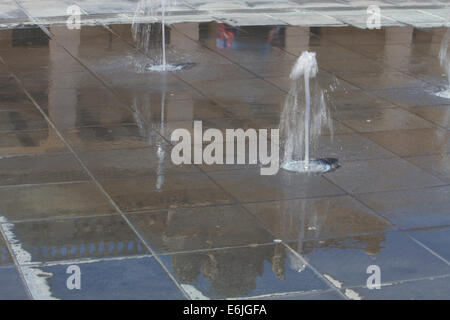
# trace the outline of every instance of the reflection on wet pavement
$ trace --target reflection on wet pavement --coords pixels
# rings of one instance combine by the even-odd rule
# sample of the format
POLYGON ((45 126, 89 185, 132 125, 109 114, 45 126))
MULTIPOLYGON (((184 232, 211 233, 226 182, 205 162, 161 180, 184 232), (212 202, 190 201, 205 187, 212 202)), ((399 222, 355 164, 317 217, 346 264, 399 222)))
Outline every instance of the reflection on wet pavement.
POLYGON ((304 244, 302 251, 308 262, 317 267, 318 271, 325 274, 347 286, 365 286, 367 279, 367 274, 357 271, 361 269, 366 269, 368 265, 377 265, 381 268, 384 283, 392 283, 398 281, 412 279, 419 279, 432 276, 444 275, 448 273, 448 263, 437 258, 431 253, 425 250, 419 245, 400 233, 394 232, 376 233, 369 235, 348 237, 319 241, 309 241, 304 244))
POLYGON ((254 247, 227 249, 222 250, 186 253, 164 256, 162 258, 181 285, 186 288, 193 287, 198 291, 199 297, 220 298, 255 296, 263 296, 274 294, 325 290, 328 287, 324 280, 319 278, 301 259, 283 245, 266 245, 254 247))
MULTIPOLYGON (((437 55, 444 30, 391 27, 371 31, 347 27, 236 27, 215 23, 183 23, 167 27, 168 61, 196 63, 191 69, 167 74, 143 71, 153 53, 136 48, 129 25, 84 26, 79 30, 69 30, 64 26, 46 26, 0 30, 0 153, 0 296, 23 298, 106 299, 154 299, 259 298, 263 299, 442 298, 449 297, 450 153, 450 102, 433 94, 448 83, 441 71, 437 55), (334 133, 324 132, 314 150, 317 156, 338 158, 342 167, 323 175, 300 175, 280 170, 275 176, 262 176, 254 166, 188 165, 175 166, 171 160, 171 133, 180 127, 192 132, 195 120, 202 120, 205 128, 277 128, 282 104, 289 88, 288 74, 298 54, 304 50, 316 51, 320 70, 318 76, 332 110, 334 133), (71 291, 66 288, 67 266, 76 263, 84 274, 83 291, 71 291), (382 290, 366 289, 367 266, 378 265, 381 269, 382 290)), ((161 44, 157 33, 151 41, 161 44)))

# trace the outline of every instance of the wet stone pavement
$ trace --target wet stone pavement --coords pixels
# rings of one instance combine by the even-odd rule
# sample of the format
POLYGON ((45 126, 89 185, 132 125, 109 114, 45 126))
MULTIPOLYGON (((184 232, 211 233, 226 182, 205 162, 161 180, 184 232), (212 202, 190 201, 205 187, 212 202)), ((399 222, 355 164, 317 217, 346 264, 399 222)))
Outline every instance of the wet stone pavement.
MULTIPOLYGON (((149 60, 132 39, 131 25, 85 26, 75 31, 56 25, 0 30, 0 298, 119 299, 212 299, 233 298, 292 299, 433 299, 450 298, 450 101, 433 95, 448 83, 437 57, 445 28, 386 27, 379 30, 363 30, 350 27, 226 27, 217 23, 171 24, 166 36, 169 63, 187 62, 196 64, 191 69, 173 73, 146 72, 142 68, 149 60), (331 104, 334 135, 324 131, 313 151, 314 156, 338 158, 341 168, 323 175, 303 175, 280 170, 275 176, 262 176, 257 165, 174 165, 171 160, 170 134, 177 128, 192 130, 194 120, 202 120, 206 128, 277 128, 283 102, 289 88, 288 73, 302 50, 317 52, 320 83, 326 88, 337 83, 326 99, 331 104), (81 269, 81 290, 70 290, 66 285, 68 267, 75 265, 81 269), (381 289, 367 289, 368 267, 375 264, 381 271, 381 289), (226 41, 224 31, 234 36, 226 41)), ((162 43, 155 32, 153 43, 162 43)))

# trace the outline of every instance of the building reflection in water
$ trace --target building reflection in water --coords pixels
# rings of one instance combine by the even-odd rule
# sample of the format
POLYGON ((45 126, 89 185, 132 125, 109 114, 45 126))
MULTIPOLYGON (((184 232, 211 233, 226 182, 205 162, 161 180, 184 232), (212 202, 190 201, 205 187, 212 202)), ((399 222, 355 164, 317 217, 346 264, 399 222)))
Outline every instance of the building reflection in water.
MULTIPOLYGON (((303 272, 305 266, 302 260, 285 248, 283 244, 277 244, 254 247, 237 248, 185 254, 178 254, 168 257, 171 266, 175 275, 180 282, 197 286, 201 286, 214 297, 246 296, 257 287, 258 278, 275 276, 279 281, 285 281, 287 269, 297 272, 303 272), (209 283, 209 288, 205 289, 204 280, 209 283)), ((284 212, 279 215, 275 215, 272 222, 267 228, 289 236, 289 240, 285 242, 300 255, 307 255, 316 250, 329 249, 352 250, 361 250, 370 256, 379 254, 384 247, 385 235, 381 232, 363 237, 326 239, 322 240, 310 240, 306 239, 319 239, 323 236, 322 231, 328 229, 330 225, 342 224, 338 217, 333 217, 333 207, 315 209, 307 206, 293 207, 286 206, 284 212)), ((223 225, 220 232, 214 233, 214 221, 210 221, 210 225, 203 223, 196 230, 183 215, 183 211, 179 213, 175 212, 168 214, 164 224, 160 224, 162 237, 169 251, 188 251, 194 244, 207 242, 216 243, 216 239, 223 238, 223 225), (188 233, 182 226, 190 226, 188 233)), ((236 223, 230 219, 227 224, 230 229, 236 223)), ((252 238, 251 230, 242 229, 243 233, 248 232, 248 237, 252 238)), ((224 223, 227 218, 223 216, 220 223, 224 223)), ((230 234, 226 239, 233 239, 230 234)))
POLYGON ((32 262, 47 261, 54 261, 76 259, 94 257, 99 258, 112 256, 145 254, 147 252, 135 235, 131 233, 124 235, 123 230, 124 222, 118 216, 112 216, 110 220, 103 219, 103 223, 93 223, 86 219, 76 219, 70 220, 66 223, 49 223, 37 221, 33 223, 21 223, 13 225, 12 233, 17 240, 23 250, 31 255, 32 262), (26 239, 29 234, 37 235, 32 242, 28 241, 21 241, 21 239, 26 239))
POLYGON ((220 297, 228 297, 245 296, 257 287, 257 279, 264 276, 270 266, 272 272, 278 280, 285 280, 285 267, 286 259, 288 259, 286 251, 283 245, 279 244, 274 246, 262 246, 257 248, 249 249, 238 248, 229 250, 219 250, 202 253, 182 254, 178 254, 170 257, 171 267, 175 276, 181 283, 194 284, 201 282, 204 278, 209 284, 209 290, 213 296, 220 297))

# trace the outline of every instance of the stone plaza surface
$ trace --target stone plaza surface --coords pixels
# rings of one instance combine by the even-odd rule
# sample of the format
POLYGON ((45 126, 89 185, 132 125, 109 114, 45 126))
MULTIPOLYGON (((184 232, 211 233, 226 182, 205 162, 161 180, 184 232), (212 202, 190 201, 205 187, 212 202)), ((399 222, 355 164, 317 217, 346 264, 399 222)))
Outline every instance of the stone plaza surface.
MULTIPOLYGON (((0 30, 0 299, 220 299, 224 298, 297 299, 446 299, 450 298, 450 102, 433 94, 449 83, 437 57, 446 28, 415 27, 407 23, 368 31, 352 26, 314 27, 279 25, 234 28, 214 22, 172 24, 167 31, 168 61, 196 63, 191 69, 173 73, 143 72, 136 66, 149 60, 132 40, 131 27, 126 24, 82 26, 80 30, 68 30, 65 25, 42 25, 0 30), (261 176, 258 165, 174 165, 171 160, 170 132, 178 128, 192 129, 195 119, 212 128, 278 128, 281 108, 289 88, 289 73, 298 55, 305 50, 316 51, 320 70, 318 76, 324 89, 333 83, 335 88, 326 95, 332 111, 334 134, 325 131, 313 151, 314 156, 339 159, 339 169, 322 175, 304 175, 280 170, 275 176, 261 176), (66 284, 70 265, 77 265, 81 271, 81 290, 69 290, 66 284), (369 265, 380 266, 382 289, 367 289, 369 265), (223 30, 234 36, 224 45, 223 30)), ((33 13, 31 1, 10 1, 12 16, 31 17, 22 10, 15 11, 17 3, 33 13)), ((313 2, 329 8, 331 1, 313 2)), ((335 1, 336 5, 347 6, 350 1, 335 1)), ((302 6, 301 1, 289 1, 289 5, 302 6)), ((161 42, 156 34, 152 42, 161 42)))
MULTIPOLYGON (((366 29, 369 5, 380 8, 381 22, 382 26, 391 26, 412 25, 416 27, 434 27, 447 26, 450 15, 450 2, 446 0, 419 1, 415 0, 314 0, 225 0, 221 1, 209 0, 164 0, 167 14, 166 23, 197 22, 215 21, 236 26, 269 25, 318 26, 343 26, 350 25, 366 29)), ((75 5, 80 8, 81 18, 81 23, 85 24, 106 23, 132 23, 135 19, 135 14, 140 5, 147 3, 153 7, 154 16, 142 17, 148 22, 161 20, 160 11, 159 0, 10 0, 1 0, 0 5, 0 28, 24 24, 32 24, 38 22, 45 24, 56 24, 64 22, 75 12, 68 7, 75 5)))

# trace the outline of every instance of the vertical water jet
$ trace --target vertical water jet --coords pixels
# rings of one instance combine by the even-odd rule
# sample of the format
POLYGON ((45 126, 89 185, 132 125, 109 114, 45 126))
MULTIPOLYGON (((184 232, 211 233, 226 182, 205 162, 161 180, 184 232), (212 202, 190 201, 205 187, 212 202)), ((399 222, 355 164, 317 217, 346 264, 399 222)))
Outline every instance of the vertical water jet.
POLYGON ((313 52, 304 51, 296 62, 290 74, 291 84, 290 90, 286 98, 280 121, 281 147, 281 154, 282 156, 281 167, 286 170, 300 172, 325 172, 331 170, 333 165, 323 159, 311 159, 310 153, 312 147, 321 133, 323 127, 327 126, 332 131, 331 119, 325 101, 324 94, 319 85, 316 76, 318 72, 318 67, 316 58, 313 52))
POLYGON ((171 0, 140 0, 138 4, 133 18, 132 29, 132 36, 138 48, 149 58, 150 62, 145 64, 142 69, 154 72, 169 72, 187 69, 194 65, 191 63, 169 63, 167 58, 166 37, 166 9, 172 5, 171 0), (161 41, 161 46, 155 46, 155 43, 159 43, 159 38, 161 41), (161 35, 159 35, 159 28, 161 31, 161 35), (157 39, 151 39, 155 37, 157 39), (156 23, 158 21, 161 23, 156 23))
POLYGON ((444 69, 447 77, 447 83, 446 87, 442 90, 436 93, 438 97, 450 99, 450 59, 448 50, 450 41, 450 27, 446 32, 441 43, 439 54, 439 58, 440 64, 444 69))

